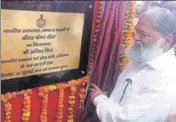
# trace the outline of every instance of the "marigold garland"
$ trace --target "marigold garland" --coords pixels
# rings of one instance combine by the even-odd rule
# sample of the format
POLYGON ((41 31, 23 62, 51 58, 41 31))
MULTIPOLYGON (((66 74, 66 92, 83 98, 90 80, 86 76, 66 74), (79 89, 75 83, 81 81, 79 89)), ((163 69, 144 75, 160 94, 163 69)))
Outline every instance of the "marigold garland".
MULTIPOLYGON (((64 84, 59 83, 54 85, 50 85, 39 87, 39 91, 38 94, 41 98, 42 96, 42 108, 40 117, 40 121, 42 122, 46 122, 48 121, 47 116, 47 110, 48 98, 49 92, 53 91, 57 89, 59 90, 58 102, 57 111, 57 115, 56 117, 58 122, 62 122, 63 117, 64 103, 63 105, 64 99, 64 89, 66 88, 70 88, 71 90, 71 94, 69 97, 69 101, 68 101, 70 106, 68 108, 69 113, 67 117, 67 122, 73 122, 74 120, 73 108, 75 103, 75 97, 76 88, 78 85, 82 85, 84 88, 88 80, 88 76, 85 77, 81 78, 82 79, 68 81, 67 83, 62 83, 64 84)), ((10 100, 14 98, 18 95, 23 95, 24 97, 22 113, 22 121, 25 122, 29 122, 31 113, 30 114, 31 106, 31 99, 30 95, 32 94, 32 89, 27 89, 29 90, 24 90, 17 92, 9 92, 3 95, 1 95, 1 99, 4 104, 5 114, 5 118, 4 122, 11 122, 11 117, 12 105, 10 101, 10 100)), ((84 95, 83 91, 85 91, 81 88, 82 89, 80 95, 82 92, 82 96, 84 95)), ((83 103, 83 98, 82 100, 83 103)), ((82 98, 84 97, 80 97, 82 98)))
POLYGON ((12 94, 10 93, 8 93, 4 95, 1 95, 1 99, 4 103, 5 113, 5 118, 4 122, 11 122, 11 117, 12 103, 11 105, 10 101, 12 98, 12 94))
POLYGON ((127 4, 127 6, 125 14, 125 21, 123 35, 123 40, 121 44, 121 48, 120 61, 120 71, 122 71, 126 66, 129 61, 128 62, 128 58, 126 54, 127 53, 127 49, 131 43, 132 41, 133 28, 134 24, 135 10, 135 1, 129 1, 127 4))
POLYGON ((46 86, 42 86, 44 87, 40 87, 39 90, 39 94, 38 94, 41 98, 42 96, 42 105, 40 119, 41 122, 47 122, 48 121, 47 118, 47 112, 48 98, 49 88, 46 86))
POLYGON ((58 103, 57 108, 57 112, 56 119, 57 117, 57 122, 62 122, 63 117, 64 103, 64 91, 65 87, 64 84, 57 84, 57 89, 59 89, 58 103))
POLYGON ((47 122, 48 121, 47 116, 47 112, 48 100, 49 92, 56 90, 56 85, 49 85, 47 86, 39 87, 39 94, 38 94, 41 98, 42 96, 42 108, 40 117, 40 121, 43 122, 47 122))
POLYGON ((32 114, 30 112, 31 108, 31 104, 30 95, 32 94, 32 90, 30 88, 28 91, 27 89, 23 95, 24 95, 23 108, 22 112, 23 110, 22 117, 23 122, 29 122, 30 118, 30 114, 32 114))
POLYGON ((84 102, 85 97, 85 93, 86 91, 84 87, 80 89, 79 97, 80 99, 80 104, 79 108, 81 108, 84 102))
POLYGON ((32 90, 28 89, 30 90, 24 90, 17 92, 9 92, 3 95, 1 95, 1 99, 4 103, 5 113, 5 118, 4 122, 11 122, 11 115, 12 105, 10 101, 10 100, 14 98, 18 95, 24 95, 27 97, 25 98, 23 104, 25 104, 23 110, 23 114, 22 119, 24 122, 28 122, 26 121, 29 120, 30 112, 30 100, 28 96, 26 96, 26 94, 31 94, 32 92, 32 90))
POLYGON ((74 112, 75 97, 74 94, 75 96, 76 88, 77 88, 76 85, 74 85, 70 87, 71 93, 70 94, 68 104, 69 102, 68 111, 67 122, 74 122, 74 115, 73 110, 74 112))

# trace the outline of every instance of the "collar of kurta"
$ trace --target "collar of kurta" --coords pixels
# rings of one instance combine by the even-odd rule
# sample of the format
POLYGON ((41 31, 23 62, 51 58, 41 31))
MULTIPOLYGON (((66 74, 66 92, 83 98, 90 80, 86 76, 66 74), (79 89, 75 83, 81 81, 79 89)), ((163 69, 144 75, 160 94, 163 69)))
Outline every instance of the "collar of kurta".
POLYGON ((155 59, 151 61, 147 62, 147 64, 156 70, 167 76, 175 76, 176 74, 176 56, 174 54, 174 48, 170 49, 170 50, 166 52, 162 55, 155 59))

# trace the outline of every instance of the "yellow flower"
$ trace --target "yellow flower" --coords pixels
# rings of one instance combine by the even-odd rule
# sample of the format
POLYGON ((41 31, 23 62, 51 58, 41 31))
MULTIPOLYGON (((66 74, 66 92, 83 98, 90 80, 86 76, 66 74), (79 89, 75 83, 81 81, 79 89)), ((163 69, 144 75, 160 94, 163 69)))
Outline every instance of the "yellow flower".
POLYGON ((10 115, 8 115, 4 117, 6 118, 4 119, 10 120, 11 116, 10 115))
POLYGON ((6 112, 5 114, 6 116, 11 115, 11 112, 6 112))
POLYGON ((71 86, 71 91, 76 91, 76 86, 71 86))
POLYGON ((53 91, 53 86, 51 85, 48 86, 49 91, 53 91))
POLYGON ((30 112, 27 112, 23 113, 23 116, 28 117, 30 116, 30 112))
POLYGON ((5 101, 7 101, 11 99, 12 97, 11 93, 6 93, 3 97, 5 101))
POLYGON ((67 119, 67 122, 74 122, 73 119, 67 119))

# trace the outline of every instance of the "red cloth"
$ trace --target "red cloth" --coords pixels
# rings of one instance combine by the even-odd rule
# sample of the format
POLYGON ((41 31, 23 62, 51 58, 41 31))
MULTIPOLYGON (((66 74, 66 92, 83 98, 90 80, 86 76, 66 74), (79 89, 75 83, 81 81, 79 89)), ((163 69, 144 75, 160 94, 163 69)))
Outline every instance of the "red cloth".
MULTIPOLYGON (((38 96, 38 88, 34 88, 32 91, 31 100, 31 111, 30 122, 40 122, 41 104, 42 100, 41 97, 38 96)), ((59 92, 56 90, 54 91, 49 93, 48 104, 48 122, 56 122, 56 118, 57 112, 56 114, 58 95, 59 92)), ((12 109, 11 122, 21 122, 22 115, 23 101, 23 96, 17 96, 17 97, 11 100, 12 105, 12 109)), ((79 91, 80 87, 78 87, 77 90, 76 95, 75 93, 76 99, 76 103, 74 107, 74 121, 77 122, 78 122, 78 115, 80 114, 79 103, 80 105, 79 98, 79 91)), ((68 98, 70 94, 70 90, 69 88, 65 90, 64 101, 64 109, 63 122, 66 122, 68 110, 68 98)), ((1 122, 4 122, 5 113, 4 108, 3 102, 1 100, 1 122)))
POLYGON ((93 37, 95 34, 96 25, 96 21, 99 9, 100 3, 100 1, 95 1, 94 6, 93 19, 92 23, 91 36, 90 41, 91 39, 90 43, 89 52, 89 56, 88 61, 89 59, 88 64, 88 69, 87 67, 88 71, 89 73, 93 67, 94 61, 93 57, 91 56, 95 54, 96 46, 95 42, 93 41, 94 37, 93 37))
MULTIPOLYGON (((101 24, 101 28, 97 38, 96 56, 93 68, 92 69, 92 74, 90 78, 90 82, 93 83, 97 84, 102 90, 107 92, 109 96, 112 91, 114 87, 115 82, 114 77, 116 71, 117 73, 119 55, 119 51, 120 43, 122 40, 122 34, 124 23, 125 11, 126 1, 106 1, 105 6, 105 8, 101 24)), ((84 113, 82 117, 82 122, 96 122, 98 121, 95 116, 95 110, 88 99, 86 102, 84 113)), ((91 51, 90 54, 91 56, 91 51)))
POLYGON ((102 80, 104 79, 104 82, 102 82, 102 86, 101 87, 105 89, 106 92, 107 90, 108 95, 111 93, 113 88, 114 88, 116 82, 116 78, 115 80, 113 79, 115 74, 115 71, 116 73, 120 62, 119 62, 118 58, 119 60, 120 48, 120 44, 123 38, 122 39, 123 35, 123 31, 122 33, 124 24, 125 10, 126 2, 124 1, 122 2, 121 0, 121 2, 118 6, 115 13, 116 13, 115 20, 116 20, 115 23, 115 27, 114 38, 109 49, 110 49, 109 54, 108 53, 109 57, 107 61, 106 59, 106 63, 108 63, 107 67, 107 71, 104 73, 106 74, 104 78, 102 78, 102 80))

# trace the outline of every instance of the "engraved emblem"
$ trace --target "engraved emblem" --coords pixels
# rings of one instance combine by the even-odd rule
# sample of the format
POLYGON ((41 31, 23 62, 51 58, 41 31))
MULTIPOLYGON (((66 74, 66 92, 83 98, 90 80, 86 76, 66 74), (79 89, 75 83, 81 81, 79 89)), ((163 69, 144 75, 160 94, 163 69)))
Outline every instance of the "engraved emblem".
POLYGON ((36 23, 38 27, 44 27, 46 23, 46 21, 47 20, 43 19, 43 15, 40 15, 40 17, 37 21, 36 23))

